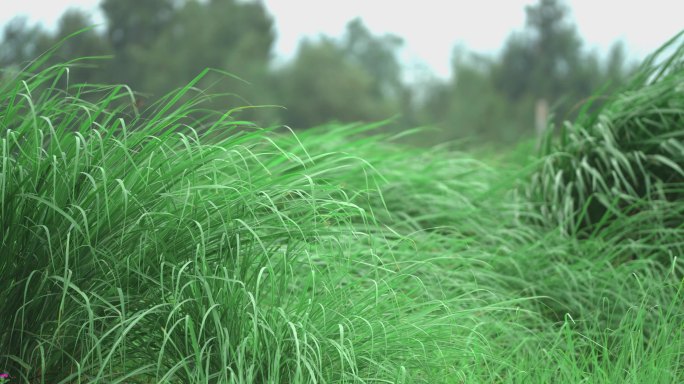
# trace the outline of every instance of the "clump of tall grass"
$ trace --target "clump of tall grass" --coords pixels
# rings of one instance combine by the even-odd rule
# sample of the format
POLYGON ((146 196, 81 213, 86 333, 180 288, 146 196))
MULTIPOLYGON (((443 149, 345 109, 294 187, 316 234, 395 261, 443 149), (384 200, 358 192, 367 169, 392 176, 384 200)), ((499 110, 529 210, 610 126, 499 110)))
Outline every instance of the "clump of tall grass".
MULTIPOLYGON (((609 98, 602 109, 594 113, 582 113, 574 123, 567 123, 555 140, 550 136, 543 152, 545 159, 540 169, 534 176, 530 189, 532 200, 539 201, 544 220, 552 225, 560 225, 566 233, 583 233, 587 235, 606 228, 617 222, 633 222, 625 226, 632 228, 632 234, 618 233, 630 237, 650 237, 653 242, 665 241, 681 251, 675 241, 658 239, 662 228, 676 231, 680 237, 684 220, 684 205, 680 202, 684 196, 684 42, 681 33, 648 58, 628 85, 609 98)), ((607 232, 623 232, 620 228, 614 227, 607 232)))
POLYGON ((0 319, 0 366, 25 382, 209 382, 232 383, 271 382, 362 382, 382 378, 392 381, 428 380, 452 369, 445 361, 463 352, 456 342, 470 332, 452 328, 453 322, 475 323, 471 315, 455 313, 440 297, 426 297, 423 283, 408 270, 377 261, 393 251, 392 246, 366 229, 373 218, 333 181, 337 172, 357 160, 335 153, 309 153, 298 143, 291 148, 279 147, 272 132, 233 118, 233 110, 216 114, 201 109, 205 96, 193 88, 205 73, 140 116, 131 107, 134 96, 124 87, 68 85, 68 66, 56 66, 34 73, 30 68, 3 82, 0 89, 0 156, 0 226, 3 232, 0 247, 0 305, 5 314, 0 319))

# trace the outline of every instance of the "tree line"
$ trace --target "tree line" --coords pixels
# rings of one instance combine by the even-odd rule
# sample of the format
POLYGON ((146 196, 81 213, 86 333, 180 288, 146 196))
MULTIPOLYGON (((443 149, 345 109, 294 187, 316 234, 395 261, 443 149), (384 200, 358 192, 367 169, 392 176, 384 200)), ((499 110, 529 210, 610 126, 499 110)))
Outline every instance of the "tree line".
POLYGON ((615 44, 606 58, 586 49, 570 16, 568 6, 560 0, 542 0, 526 9, 526 23, 523 29, 510 35, 497 56, 485 56, 459 49, 454 49, 452 78, 445 80, 435 78, 409 84, 405 81, 398 55, 404 43, 399 35, 374 35, 360 19, 351 20, 341 38, 323 36, 302 41, 294 58, 285 64, 276 65, 273 48, 275 40, 274 21, 260 1, 218 0, 203 1, 187 0, 102 0, 100 6, 106 22, 104 29, 88 28, 93 23, 86 14, 76 10, 65 11, 53 32, 38 25, 29 25, 25 19, 16 19, 5 26, 0 44, 0 66, 5 73, 20 67, 75 31, 85 30, 66 41, 50 60, 56 63, 83 57, 91 59, 75 62, 70 75, 72 82, 93 83, 125 83, 138 93, 141 106, 148 105, 165 94, 186 84, 207 67, 218 69, 199 84, 232 100, 211 104, 218 109, 247 105, 260 106, 283 106, 248 109, 244 114, 263 125, 285 124, 295 129, 302 129, 335 120, 340 122, 373 121, 394 117, 391 127, 398 130, 420 126, 438 127, 417 139, 427 144, 454 139, 467 139, 478 142, 510 143, 534 134, 534 109, 541 99, 548 104, 557 120, 571 118, 585 101, 600 90, 606 92, 622 83, 630 71, 623 45, 615 44))

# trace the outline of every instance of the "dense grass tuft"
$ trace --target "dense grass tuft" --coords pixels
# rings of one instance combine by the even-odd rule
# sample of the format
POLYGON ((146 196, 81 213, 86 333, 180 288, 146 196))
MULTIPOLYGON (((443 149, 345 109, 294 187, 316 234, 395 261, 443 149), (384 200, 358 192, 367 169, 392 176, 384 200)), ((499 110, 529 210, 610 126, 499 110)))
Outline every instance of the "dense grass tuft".
MULTIPOLYGON (((642 227, 655 229, 665 227, 676 231, 676 236, 681 236, 684 211, 680 202, 684 196, 684 89, 684 34, 679 34, 645 61, 628 86, 611 96, 604 108, 595 113, 583 113, 574 124, 567 124, 555 142, 551 142, 544 148, 545 160, 543 167, 534 177, 531 189, 533 198, 542 200, 542 213, 546 221, 554 225, 560 225, 567 233, 596 232, 616 221, 640 221, 643 225, 631 224, 632 232, 629 237, 651 236, 654 242, 672 242, 672 238, 663 240, 657 233, 643 233, 636 228, 642 227)), ((680 245, 671 244, 680 253, 680 245)))

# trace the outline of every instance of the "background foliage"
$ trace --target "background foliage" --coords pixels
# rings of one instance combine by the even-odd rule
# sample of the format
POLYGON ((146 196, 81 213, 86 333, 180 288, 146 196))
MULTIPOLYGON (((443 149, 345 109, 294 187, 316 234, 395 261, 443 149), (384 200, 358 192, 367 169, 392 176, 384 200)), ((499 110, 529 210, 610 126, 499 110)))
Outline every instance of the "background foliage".
MULTIPOLYGON (((349 22, 345 35, 340 40, 323 36, 302 42, 296 55, 290 62, 276 65, 273 55, 274 32, 273 19, 260 2, 231 0, 191 1, 156 0, 152 1, 106 0, 100 4, 106 20, 104 29, 89 30, 70 40, 52 59, 57 62, 76 57, 110 55, 111 59, 101 62, 97 70, 82 68, 72 71, 72 81, 95 83, 123 83, 140 93, 139 103, 147 106, 168 92, 182 86, 207 67, 228 72, 246 81, 228 81, 222 76, 207 76, 200 85, 204 87, 211 85, 214 93, 231 93, 237 96, 232 105, 273 105, 282 107, 246 111, 243 116, 265 125, 282 124, 301 129, 334 120, 342 122, 369 121, 395 117, 391 128, 397 131, 421 125, 437 127, 433 134, 414 139, 414 143, 434 144, 452 139, 464 139, 477 143, 510 144, 534 135, 534 105, 542 98, 552 107, 557 121, 573 117, 586 98, 598 91, 607 92, 622 83, 629 70, 623 46, 617 43, 607 57, 601 59, 596 52, 587 51, 569 17, 569 10, 560 0, 542 0, 528 9, 525 28, 512 34, 498 56, 486 57, 456 49, 453 59, 454 76, 447 80, 434 79, 407 83, 398 57, 403 42, 398 35, 375 35, 358 19, 349 22)), ((0 64, 22 66, 65 36, 91 24, 86 16, 76 11, 68 11, 63 16, 56 31, 49 32, 18 19, 6 27, 2 38, 0 64)), ((225 110, 225 102, 212 107, 225 110)))

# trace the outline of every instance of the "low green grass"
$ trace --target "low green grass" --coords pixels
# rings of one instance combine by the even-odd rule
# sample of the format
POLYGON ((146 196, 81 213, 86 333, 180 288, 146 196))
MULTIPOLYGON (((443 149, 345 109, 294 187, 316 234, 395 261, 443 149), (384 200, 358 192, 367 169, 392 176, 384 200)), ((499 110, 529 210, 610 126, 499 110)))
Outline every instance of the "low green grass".
MULTIPOLYGON (((578 120, 576 132, 539 158, 523 153, 482 160, 441 148, 413 150, 374 130, 380 125, 331 125, 294 133, 284 129, 263 129, 238 119, 238 109, 212 113, 202 106, 211 97, 194 87, 204 74, 140 115, 131 108, 133 95, 126 87, 68 84, 68 64, 38 70, 39 62, 19 73, 5 75, 0 85, 0 309, 0 367, 20 383, 441 383, 665 383, 684 382, 682 224, 679 176, 663 177, 662 165, 675 172, 682 165, 681 104, 681 70, 667 70, 622 93, 592 120, 578 120), (611 172, 586 172, 569 181, 557 175, 557 169, 575 170, 585 164, 582 149, 607 122, 626 131, 627 145, 591 147, 608 164, 624 164, 623 156, 657 147, 655 170, 644 166, 647 177, 635 177, 668 193, 647 192, 630 195, 640 210, 625 209, 624 199, 601 199, 606 214, 591 217, 579 231, 592 197, 572 193, 579 179, 616 181, 611 172), (633 141, 623 122, 651 121, 656 115, 662 130, 633 141), (628 100, 653 100, 654 107, 641 110, 628 100)), ((679 52, 664 63, 647 62, 645 68, 681 68, 679 52)), ((599 190, 600 196, 612 196, 611 188, 599 190)))

